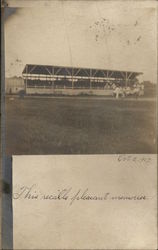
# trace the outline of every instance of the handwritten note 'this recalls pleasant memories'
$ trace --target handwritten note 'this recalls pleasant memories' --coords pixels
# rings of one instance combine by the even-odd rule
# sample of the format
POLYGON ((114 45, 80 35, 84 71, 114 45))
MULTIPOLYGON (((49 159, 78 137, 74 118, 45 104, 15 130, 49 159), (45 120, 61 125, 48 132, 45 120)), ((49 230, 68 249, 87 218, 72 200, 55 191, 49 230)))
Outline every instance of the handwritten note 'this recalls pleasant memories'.
POLYGON ((13 237, 14 249, 119 249, 156 249, 157 236, 156 219, 156 208, 157 204, 156 195, 156 155, 88 155, 39 156, 13 156, 13 237))

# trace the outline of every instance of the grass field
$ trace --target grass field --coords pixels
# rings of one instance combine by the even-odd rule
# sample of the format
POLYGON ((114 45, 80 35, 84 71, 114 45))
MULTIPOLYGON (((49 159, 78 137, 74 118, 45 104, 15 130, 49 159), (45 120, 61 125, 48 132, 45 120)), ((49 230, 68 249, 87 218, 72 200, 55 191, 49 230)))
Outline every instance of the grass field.
POLYGON ((19 154, 103 154, 126 153, 156 153, 156 105, 155 101, 117 100, 96 99, 88 98, 49 98, 26 98, 24 99, 14 98, 14 100, 6 98, 6 155, 19 154))

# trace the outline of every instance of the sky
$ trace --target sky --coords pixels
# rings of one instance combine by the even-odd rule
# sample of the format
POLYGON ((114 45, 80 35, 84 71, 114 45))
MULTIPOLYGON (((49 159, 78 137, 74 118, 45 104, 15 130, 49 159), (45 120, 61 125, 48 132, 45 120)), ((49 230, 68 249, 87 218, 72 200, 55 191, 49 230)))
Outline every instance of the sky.
POLYGON ((143 72, 143 79, 156 83, 157 81, 157 21, 155 1, 138 1, 127 2, 105 1, 55 1, 45 2, 44 6, 37 4, 27 6, 25 5, 19 6, 5 22, 5 65, 6 77, 21 76, 23 68, 27 64, 36 64, 81 67, 134 71, 143 72))

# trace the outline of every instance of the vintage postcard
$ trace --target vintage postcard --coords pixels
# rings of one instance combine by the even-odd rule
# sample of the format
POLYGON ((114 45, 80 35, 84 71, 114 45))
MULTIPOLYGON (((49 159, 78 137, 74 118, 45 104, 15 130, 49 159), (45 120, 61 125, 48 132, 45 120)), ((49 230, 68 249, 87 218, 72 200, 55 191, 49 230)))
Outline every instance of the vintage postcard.
POLYGON ((4 68, 2 76, 2 91, 3 128, 3 177, 6 187, 3 200, 3 228, 2 241, 3 249, 75 249, 85 249, 89 250, 106 249, 157 249, 157 95, 157 1, 140 1, 92 0, 79 1, 59 0, 55 1, 35 0, 7 0, 3 8, 4 68), (7 203, 9 207, 9 213, 4 212, 7 203))

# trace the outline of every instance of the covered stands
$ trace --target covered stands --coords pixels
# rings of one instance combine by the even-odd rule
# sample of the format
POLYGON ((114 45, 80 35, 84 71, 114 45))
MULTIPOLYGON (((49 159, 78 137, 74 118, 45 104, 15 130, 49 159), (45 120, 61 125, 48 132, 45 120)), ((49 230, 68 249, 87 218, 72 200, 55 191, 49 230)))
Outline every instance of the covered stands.
POLYGON ((25 88, 35 88, 62 89, 111 89, 113 84, 121 86, 131 86, 138 81, 137 77, 143 73, 139 72, 123 71, 116 70, 98 69, 90 68, 68 67, 59 66, 43 65, 39 65, 27 64, 24 69, 22 73, 25 83, 25 88))

